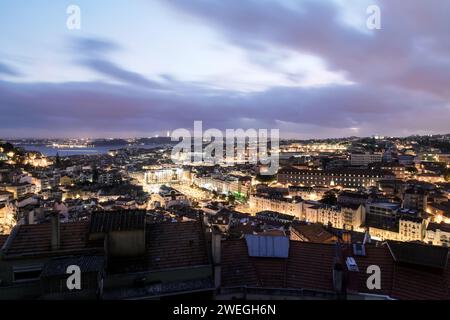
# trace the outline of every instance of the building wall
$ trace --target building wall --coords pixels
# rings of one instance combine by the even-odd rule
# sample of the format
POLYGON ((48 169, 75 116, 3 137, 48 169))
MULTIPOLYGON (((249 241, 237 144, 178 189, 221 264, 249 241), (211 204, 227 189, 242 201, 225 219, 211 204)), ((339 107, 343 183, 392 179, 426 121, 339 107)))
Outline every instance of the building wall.
POLYGON ((428 198, 426 194, 414 193, 405 193, 403 202, 403 206, 404 208, 413 209, 423 212, 427 211, 426 210, 427 204, 427 198, 428 198))
POLYGON ((371 227, 369 227, 369 234, 376 239, 379 239, 383 241, 385 240, 389 240, 402 241, 401 238, 400 233, 398 232, 382 229, 371 227))
POLYGON ((375 154, 369 153, 365 153, 363 154, 351 154, 351 159, 350 161, 352 166, 366 166, 370 164, 371 163, 381 162, 382 160, 382 154, 380 153, 373 153, 375 154))
POLYGON ((400 220, 399 226, 399 230, 400 236, 401 241, 423 241, 425 236, 425 228, 426 228, 425 224, 421 222, 417 222, 406 220, 400 220))
POLYGON ((303 202, 292 202, 275 199, 271 199, 263 197, 251 196, 249 202, 250 210, 255 213, 262 211, 273 211, 289 215, 294 216, 302 220, 303 206, 303 202))
POLYGON ((364 230, 360 227, 365 223, 365 206, 361 205, 356 209, 354 209, 347 207, 342 207, 341 210, 343 217, 343 228, 346 229, 350 229, 358 231, 362 231, 364 230))
POLYGON ((450 232, 446 232, 438 229, 436 231, 430 230, 426 230, 426 235, 424 241, 427 243, 438 246, 445 246, 450 247, 450 232))
POLYGON ((298 172, 282 172, 278 174, 278 183, 285 185, 321 186, 339 186, 351 188, 355 188, 361 186, 365 187, 376 186, 377 181, 386 177, 381 174, 375 174, 364 172, 359 173, 333 172, 314 170, 305 170, 298 172))
POLYGON ((158 193, 156 194, 152 194, 151 197, 151 201, 152 205, 154 208, 158 207, 157 204, 159 204, 159 207, 166 208, 168 208, 175 205, 190 205, 190 202, 186 196, 182 194, 176 195, 175 197, 167 196, 163 196, 158 193))
POLYGON ((181 169, 178 168, 174 169, 166 169, 150 170, 144 173, 144 181, 148 184, 161 184, 174 182, 178 182, 182 180, 184 175, 184 171, 181 169))
POLYGON ((341 210, 333 208, 319 208, 318 211, 317 217, 317 221, 318 223, 322 223, 323 225, 327 225, 331 224, 332 227, 340 229, 343 229, 344 225, 343 220, 343 215, 341 210))
POLYGON ((13 195, 15 200, 29 193, 35 193, 36 191, 36 186, 33 184, 23 183, 25 184, 15 185, 10 185, 4 187, 5 191, 11 192, 13 195))
POLYGON ((14 205, 13 204, 8 202, 1 208, 0 209, 0 234, 9 234, 12 229, 16 223, 15 218, 16 209, 14 205))

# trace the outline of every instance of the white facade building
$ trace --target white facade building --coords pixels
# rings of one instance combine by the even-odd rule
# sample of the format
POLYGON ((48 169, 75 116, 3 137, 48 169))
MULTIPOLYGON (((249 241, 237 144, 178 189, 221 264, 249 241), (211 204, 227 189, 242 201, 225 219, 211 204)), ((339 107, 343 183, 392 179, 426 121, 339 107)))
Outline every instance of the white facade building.
POLYGON ((382 157, 383 157, 382 153, 371 153, 367 152, 365 153, 352 153, 350 157, 351 166, 367 166, 372 163, 382 162, 382 157))

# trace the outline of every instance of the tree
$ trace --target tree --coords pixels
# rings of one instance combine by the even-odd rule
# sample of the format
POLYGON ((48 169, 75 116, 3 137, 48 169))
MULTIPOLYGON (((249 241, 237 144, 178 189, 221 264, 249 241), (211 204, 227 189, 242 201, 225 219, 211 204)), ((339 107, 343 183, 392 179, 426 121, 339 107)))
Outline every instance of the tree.
POLYGON ((277 177, 277 175, 263 175, 259 174, 256 176, 256 180, 262 183, 268 183, 276 181, 277 177))
POLYGON ((334 192, 332 191, 326 191, 324 195, 320 202, 329 205, 336 205, 337 203, 337 198, 334 192))

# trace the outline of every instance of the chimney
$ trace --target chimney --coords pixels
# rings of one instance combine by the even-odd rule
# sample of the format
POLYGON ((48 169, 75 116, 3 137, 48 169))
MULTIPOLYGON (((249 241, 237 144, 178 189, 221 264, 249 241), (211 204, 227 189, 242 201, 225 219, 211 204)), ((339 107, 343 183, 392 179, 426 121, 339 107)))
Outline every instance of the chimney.
POLYGON ((350 231, 344 231, 342 234, 342 240, 344 244, 351 244, 352 242, 352 237, 350 231))
POLYGON ((337 294, 339 295, 343 293, 343 289, 344 278, 343 267, 341 263, 336 262, 334 265, 333 270, 333 287, 337 294))
POLYGON ((213 227, 212 232, 212 237, 211 241, 212 247, 212 254, 214 269, 214 279, 215 287, 216 289, 220 287, 221 285, 221 246, 222 234, 217 228, 213 227))
POLYGON ((208 215, 207 215, 203 213, 199 214, 201 215, 202 218, 203 216, 203 225, 205 226, 209 226, 209 222, 208 215))
POLYGON ((344 270, 343 261, 343 257, 341 245, 338 241, 335 246, 335 255, 333 269, 332 271, 333 275, 333 287, 338 296, 338 300, 344 298, 345 288, 344 270))
POLYGON ((34 210, 31 210, 28 214, 28 224, 30 224, 30 225, 35 223, 35 219, 34 219, 35 217, 34 210))
POLYGON ((54 250, 58 250, 60 247, 60 225, 59 212, 53 212, 51 216, 51 249, 54 250))

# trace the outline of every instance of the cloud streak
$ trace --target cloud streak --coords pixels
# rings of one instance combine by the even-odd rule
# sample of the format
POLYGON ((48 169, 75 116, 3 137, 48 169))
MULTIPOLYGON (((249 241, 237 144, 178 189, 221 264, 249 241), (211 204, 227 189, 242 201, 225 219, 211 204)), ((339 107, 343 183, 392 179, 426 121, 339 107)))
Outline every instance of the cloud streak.
MULTIPOLYGON (((382 30, 369 32, 342 21, 343 7, 336 1, 315 0, 293 1, 228 0, 189 0, 163 0, 164 4, 223 37, 224 45, 236 46, 245 53, 247 59, 273 73, 285 73, 285 77, 291 79, 303 78, 303 73, 291 69, 284 56, 273 53, 287 52, 296 54, 300 57, 310 56, 323 63, 325 69, 350 81, 344 85, 341 81, 325 81, 323 85, 307 86, 290 86, 275 84, 263 90, 246 92, 221 88, 215 83, 206 79, 195 82, 182 81, 170 74, 154 74, 125 68, 126 62, 117 58, 128 49, 121 45, 120 40, 97 37, 70 38, 68 54, 75 66, 92 72, 101 79, 94 81, 53 83, 0 81, 0 111, 2 123, 0 136, 144 136, 182 127, 191 128, 194 120, 202 120, 205 127, 225 128, 279 128, 284 136, 298 136, 303 138, 335 136, 401 135, 439 133, 447 133, 450 116, 450 42, 447 16, 450 11, 450 1, 434 0, 433 5, 417 0, 410 0, 407 7, 402 0, 378 0, 382 10, 382 30)), ((0 63, 0 75, 19 76, 18 72, 6 65, 0 63)))
POLYGON ((6 64, 0 62, 0 76, 1 74, 5 75, 15 77, 21 76, 21 73, 14 68, 6 64))

